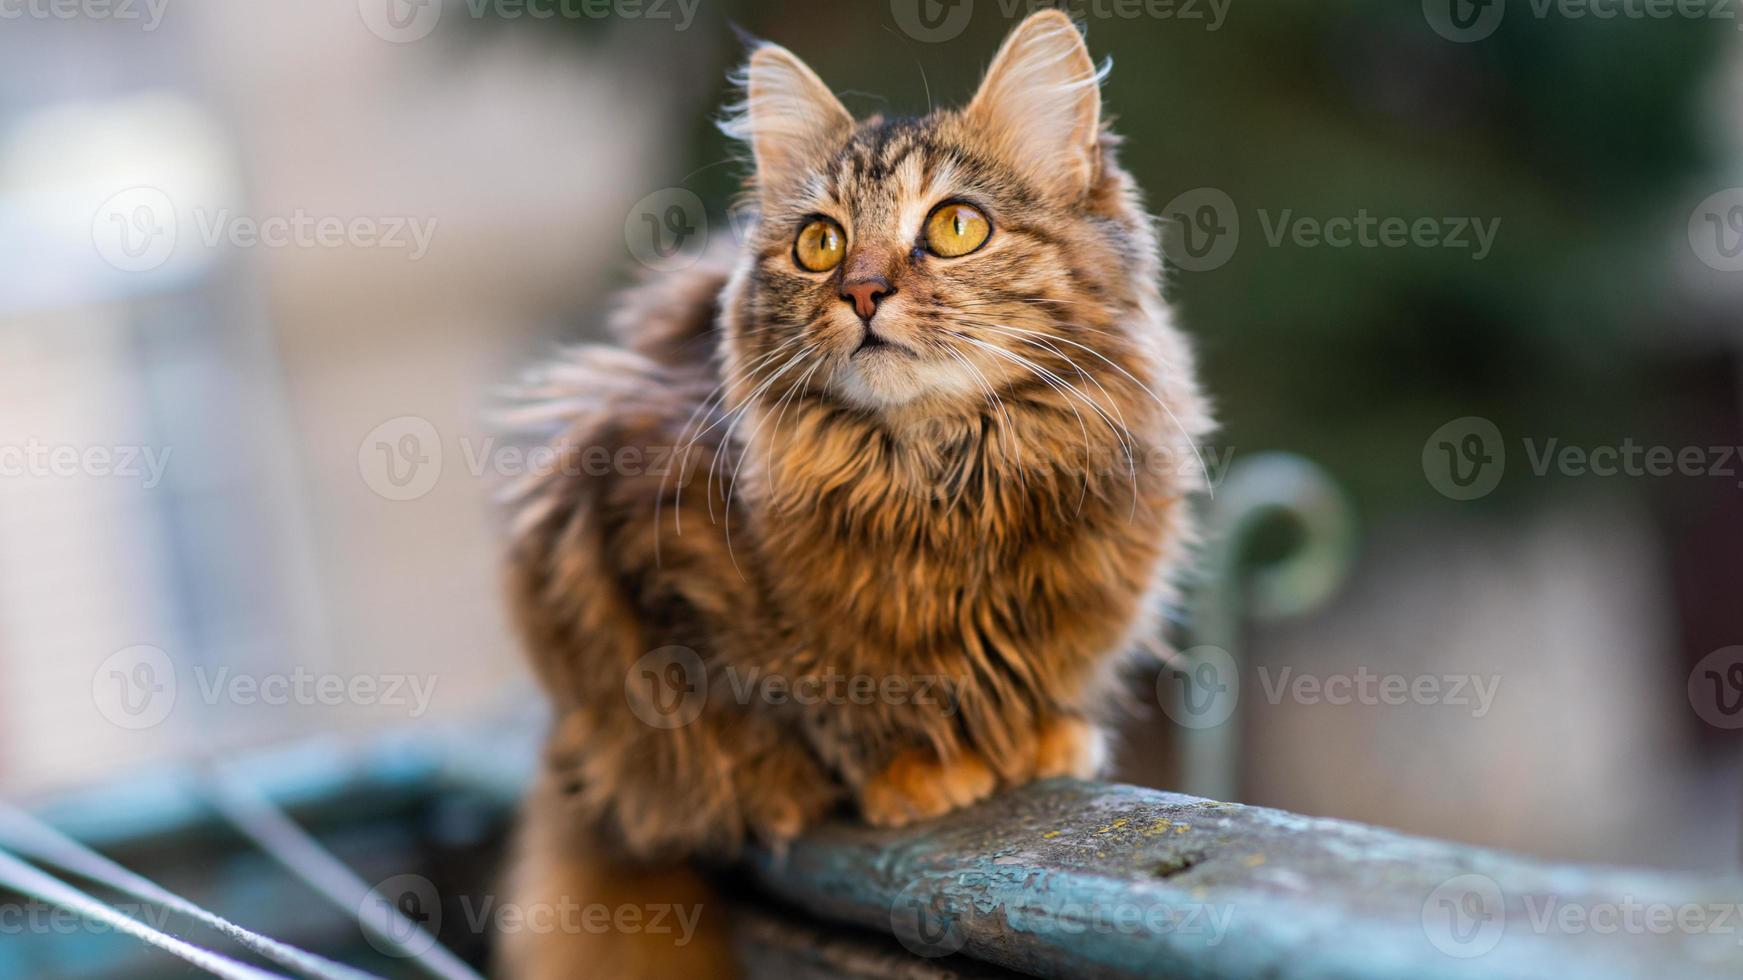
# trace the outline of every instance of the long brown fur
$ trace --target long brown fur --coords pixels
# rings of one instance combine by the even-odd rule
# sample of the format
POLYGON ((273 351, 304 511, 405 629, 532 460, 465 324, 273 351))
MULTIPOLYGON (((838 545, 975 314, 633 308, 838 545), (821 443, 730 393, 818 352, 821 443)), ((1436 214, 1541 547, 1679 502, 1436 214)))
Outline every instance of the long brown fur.
MULTIPOLYGON (((773 44, 756 49, 746 73, 747 104, 731 126, 753 149, 758 220, 737 253, 650 284, 627 300, 615 324, 623 347, 583 347, 546 366, 527 387, 524 420, 554 426, 556 463, 518 488, 510 563, 510 598, 529 656, 558 713, 541 791, 529 800, 515 898, 532 904, 596 885, 600 867, 651 872, 694 857, 729 859, 751 837, 779 846, 846 800, 874 824, 922 820, 1042 775, 1091 775, 1100 761, 1115 666, 1155 622, 1190 540, 1188 497, 1202 479, 1193 447, 1209 425, 1186 346, 1161 300, 1156 235, 1099 115, 1098 75, 1069 19, 1046 11, 1014 30, 973 103, 912 120, 852 120, 804 64, 773 44), (952 199, 974 203, 994 226, 983 249, 951 260, 926 253, 916 237, 930 209, 952 199), (826 274, 794 263, 794 234, 819 214, 845 229, 846 260, 826 274), (666 684, 705 706, 684 724, 649 723, 641 686, 666 684), (867 327, 842 298, 843 280, 884 275, 893 286, 867 327), (869 328, 896 348, 858 351, 869 328)), ((550 936, 513 945, 508 962, 518 977, 566 976, 581 938, 550 936)))

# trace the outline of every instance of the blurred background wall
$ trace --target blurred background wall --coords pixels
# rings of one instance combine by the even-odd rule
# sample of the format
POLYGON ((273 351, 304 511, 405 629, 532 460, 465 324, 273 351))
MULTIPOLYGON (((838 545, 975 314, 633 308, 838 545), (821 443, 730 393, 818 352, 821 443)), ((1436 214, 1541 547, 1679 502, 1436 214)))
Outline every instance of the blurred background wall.
MULTIPOLYGON (((686 0, 122 0, 0 4, 0 789, 29 792, 99 779, 127 767, 292 738, 536 710, 498 604, 496 487, 524 463, 491 434, 493 392, 556 343, 596 336, 611 289, 734 235, 738 164, 710 123, 742 48, 732 24, 795 49, 860 113, 913 113, 966 98, 998 39, 1028 8, 1011 0, 783 4, 686 0)), ((1114 65, 1105 100, 1177 263, 1169 285, 1219 405, 1218 452, 1294 451, 1318 462, 1346 489, 1360 519, 1360 551, 1348 588, 1320 614, 1256 630, 1244 693, 1245 800, 1565 858, 1699 867, 1735 864, 1743 847, 1742 657, 1743 499, 1738 344, 1743 331, 1743 27, 1723 4, 1600 18, 1585 8, 1366 0, 1102 0, 1069 5, 1114 65), (1334 704, 1281 680, 1367 675, 1481 681, 1487 706, 1437 696, 1334 704)), ((1166 783, 1167 720, 1152 710, 1128 730, 1121 775, 1166 783)))

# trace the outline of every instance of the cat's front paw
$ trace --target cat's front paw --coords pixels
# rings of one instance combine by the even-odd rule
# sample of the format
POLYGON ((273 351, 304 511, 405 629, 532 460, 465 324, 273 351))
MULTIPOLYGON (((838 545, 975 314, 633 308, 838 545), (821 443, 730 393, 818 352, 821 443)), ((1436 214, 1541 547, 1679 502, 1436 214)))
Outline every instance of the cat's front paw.
POLYGON ((859 790, 860 809, 867 822, 875 826, 896 827, 939 816, 986 798, 995 790, 998 780, 993 770, 982 757, 972 751, 964 750, 947 762, 928 749, 910 749, 901 753, 880 772, 864 783, 859 790))

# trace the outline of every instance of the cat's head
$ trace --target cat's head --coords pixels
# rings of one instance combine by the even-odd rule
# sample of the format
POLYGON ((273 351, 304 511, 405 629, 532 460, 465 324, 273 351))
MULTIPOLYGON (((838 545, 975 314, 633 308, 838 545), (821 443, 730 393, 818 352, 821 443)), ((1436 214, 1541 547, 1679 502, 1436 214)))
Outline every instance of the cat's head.
POLYGON ((1103 380, 1115 375, 1107 362, 1137 369, 1130 330, 1155 329, 1157 262, 1154 234, 1128 178, 1112 160, 1113 138, 1104 131, 1098 72, 1075 25, 1059 11, 1045 11, 1020 22, 999 50, 974 98, 962 109, 939 109, 917 119, 855 119, 810 68, 784 48, 765 43, 754 50, 742 77, 746 97, 724 126, 748 145, 756 165, 750 191, 759 215, 727 300, 727 369, 741 399, 773 399, 799 384, 869 412, 980 412, 994 393, 1049 385, 1081 368, 1103 380))

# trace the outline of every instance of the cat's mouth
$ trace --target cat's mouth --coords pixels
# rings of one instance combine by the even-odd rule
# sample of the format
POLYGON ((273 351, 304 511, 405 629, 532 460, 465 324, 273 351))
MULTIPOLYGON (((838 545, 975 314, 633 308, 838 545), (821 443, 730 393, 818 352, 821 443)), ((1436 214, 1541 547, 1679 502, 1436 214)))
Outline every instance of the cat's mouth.
POLYGON ((851 356, 857 358, 864 356, 872 356, 879 352, 898 355, 913 356, 913 351, 902 345, 880 335, 867 327, 860 343, 853 352, 851 356))

